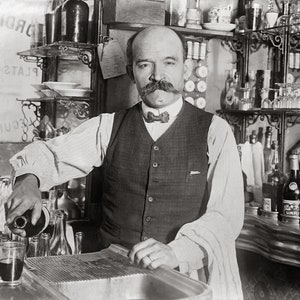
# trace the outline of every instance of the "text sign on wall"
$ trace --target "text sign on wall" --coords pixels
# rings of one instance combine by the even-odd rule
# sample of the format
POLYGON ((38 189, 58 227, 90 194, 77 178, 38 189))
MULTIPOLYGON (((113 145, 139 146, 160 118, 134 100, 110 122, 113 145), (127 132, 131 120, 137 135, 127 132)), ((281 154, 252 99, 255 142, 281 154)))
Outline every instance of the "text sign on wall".
MULTIPOLYGON (((37 97, 31 84, 41 83, 41 71, 35 63, 30 63, 26 62, 19 57, 16 53, 30 49, 30 44, 31 22, 34 17, 38 16, 40 17, 44 15, 46 0, 0 0, 0 94, 0 142, 17 142, 22 141, 24 116, 23 116, 21 103, 15 99, 37 98, 37 97)), ((34 111, 28 111, 27 116, 29 123, 35 119, 34 111)), ((31 140, 33 127, 31 125, 28 132, 29 136, 28 140, 31 140)))

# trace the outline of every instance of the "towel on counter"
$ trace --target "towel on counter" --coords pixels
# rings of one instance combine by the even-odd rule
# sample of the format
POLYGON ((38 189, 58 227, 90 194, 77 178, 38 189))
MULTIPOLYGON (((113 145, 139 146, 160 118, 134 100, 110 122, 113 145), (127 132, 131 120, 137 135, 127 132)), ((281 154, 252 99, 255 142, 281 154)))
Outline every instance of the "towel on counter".
POLYGON ((253 166, 254 174, 254 185, 257 186, 262 187, 265 170, 264 169, 264 161, 263 150, 263 146, 260 142, 256 142, 256 143, 251 145, 252 155, 253 166))
POLYGON ((247 186, 253 186, 255 181, 254 180, 254 171, 253 166, 252 151, 250 143, 247 141, 243 144, 239 144, 239 146, 241 150, 241 164, 243 173, 246 175, 246 181, 247 186))

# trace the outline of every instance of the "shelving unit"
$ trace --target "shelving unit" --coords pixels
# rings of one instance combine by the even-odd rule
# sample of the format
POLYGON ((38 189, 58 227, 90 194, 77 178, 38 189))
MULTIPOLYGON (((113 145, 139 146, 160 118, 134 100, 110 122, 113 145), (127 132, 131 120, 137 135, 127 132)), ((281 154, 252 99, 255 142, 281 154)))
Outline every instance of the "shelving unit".
POLYGON ((249 126, 255 124, 259 120, 263 121, 267 121, 268 125, 276 129, 278 133, 278 140, 280 148, 281 167, 284 171, 285 163, 284 155, 286 151, 285 146, 286 133, 286 129, 292 127, 298 123, 300 123, 300 109, 257 109, 242 111, 244 110, 235 110, 218 110, 217 113, 223 118, 231 125, 235 128, 235 135, 238 143, 244 143, 246 140, 246 131, 249 126))

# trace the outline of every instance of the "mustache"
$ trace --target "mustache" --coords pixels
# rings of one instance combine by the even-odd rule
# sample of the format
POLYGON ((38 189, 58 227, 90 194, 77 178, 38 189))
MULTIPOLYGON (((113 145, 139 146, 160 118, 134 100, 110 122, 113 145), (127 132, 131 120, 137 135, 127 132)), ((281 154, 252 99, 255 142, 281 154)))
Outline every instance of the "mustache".
POLYGON ((171 92, 177 94, 178 94, 181 92, 174 88, 173 84, 165 80, 161 80, 159 81, 153 81, 148 84, 141 89, 141 97, 146 96, 157 90, 162 90, 167 92, 171 92))

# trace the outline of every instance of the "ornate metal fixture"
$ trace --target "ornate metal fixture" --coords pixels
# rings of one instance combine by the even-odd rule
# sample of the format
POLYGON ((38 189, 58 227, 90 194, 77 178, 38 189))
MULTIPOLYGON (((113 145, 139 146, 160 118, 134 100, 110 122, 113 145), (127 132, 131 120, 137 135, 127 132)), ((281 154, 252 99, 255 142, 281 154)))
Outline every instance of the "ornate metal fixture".
POLYGON ((47 64, 47 60, 46 58, 30 56, 22 55, 19 57, 24 60, 26 62, 35 63, 41 70, 42 71, 46 71, 48 66, 47 64))
MULTIPOLYGON (((73 111, 74 115, 80 120, 87 119, 89 118, 90 110, 90 105, 86 102, 77 101, 75 102, 63 100, 59 100, 58 102, 69 111, 73 111)), ((65 115, 64 117, 66 117, 65 115)))
POLYGON ((28 134, 29 126, 34 126, 32 127, 36 128, 39 126, 41 118, 40 105, 40 103, 33 102, 28 100, 22 100, 22 106, 21 106, 23 117, 23 128, 22 141, 26 142, 28 139, 28 134), (26 109, 30 111, 32 110, 34 114, 35 118, 35 119, 32 120, 30 117, 30 120, 27 116, 29 115, 25 112, 26 109))

